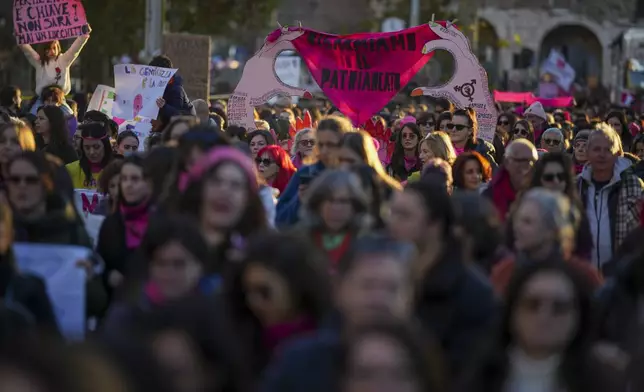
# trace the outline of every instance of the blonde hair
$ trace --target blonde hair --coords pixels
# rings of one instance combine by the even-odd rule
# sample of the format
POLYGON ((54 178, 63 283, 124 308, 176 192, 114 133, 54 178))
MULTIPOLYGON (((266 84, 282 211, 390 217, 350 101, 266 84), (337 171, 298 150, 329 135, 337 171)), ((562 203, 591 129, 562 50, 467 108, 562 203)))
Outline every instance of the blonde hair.
POLYGON ((270 126, 268 122, 264 120, 255 120, 255 129, 258 130, 263 130, 270 131, 270 126))
POLYGON ((393 189, 402 190, 401 184, 392 177, 388 175, 380 160, 372 137, 365 131, 359 130, 355 132, 346 133, 343 137, 342 142, 342 146, 350 149, 359 155, 363 160, 366 165, 370 166, 381 180, 393 189))
POLYGON ((428 134, 422 142, 423 144, 424 142, 433 154, 435 158, 440 158, 452 165, 457 157, 454 149, 450 139, 446 132, 441 131, 437 131, 428 134))
POLYGON ((36 143, 35 138, 33 132, 27 123, 19 119, 12 118, 8 124, 14 128, 16 132, 19 143, 23 151, 36 151, 36 143))
POLYGON ((591 130, 588 136, 588 142, 587 140, 588 149, 590 149, 591 142, 594 137, 598 135, 601 135, 610 141, 612 145, 611 151, 615 154, 623 157, 624 153, 621 139, 619 135, 612 127, 607 124, 602 122, 602 123, 597 124, 595 129, 591 130))

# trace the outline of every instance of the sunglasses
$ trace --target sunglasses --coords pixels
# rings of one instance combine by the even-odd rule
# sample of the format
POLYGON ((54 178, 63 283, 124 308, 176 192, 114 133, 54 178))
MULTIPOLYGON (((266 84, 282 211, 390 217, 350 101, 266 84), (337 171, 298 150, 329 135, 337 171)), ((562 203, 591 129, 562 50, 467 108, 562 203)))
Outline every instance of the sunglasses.
POLYGON ((311 147, 315 146, 315 141, 314 139, 310 139, 308 140, 301 140, 299 143, 300 146, 303 147, 311 147))
POLYGON ((255 161, 258 164, 256 165, 260 165, 262 164, 265 166, 269 166, 274 163, 276 162, 272 160, 267 158, 256 158, 255 161))
POLYGON ((448 130, 450 130, 454 129, 457 131, 461 131, 469 128, 469 126, 457 124, 447 124, 446 126, 448 130))
POLYGON ((571 300, 563 299, 559 298, 547 299, 535 297, 529 297, 527 298, 523 298, 520 303, 523 309, 531 313, 538 313, 542 308, 547 308, 551 316, 561 316, 569 314, 574 310, 575 306, 574 302, 571 300))
POLYGON ((551 139, 545 138, 543 139, 546 144, 546 145, 553 146, 559 146, 561 143, 561 141, 557 139, 551 139))
POLYGON ((563 182, 565 181, 565 177, 564 173, 544 173, 542 176, 542 180, 546 182, 554 182, 555 178, 558 182, 563 182))
POLYGON ((37 176, 9 176, 8 181, 10 183, 14 185, 19 185, 22 183, 32 186, 40 183, 40 178, 37 176))
POLYGON ((506 126, 510 125, 509 124, 509 121, 505 120, 506 121, 498 121, 497 125, 506 126))
POLYGON ((416 138, 416 135, 413 133, 402 133, 401 135, 402 139, 411 139, 409 140, 416 138))
POLYGON ((514 134, 516 135, 523 136, 527 136, 529 135, 529 131, 523 128, 515 128, 514 130, 514 134))

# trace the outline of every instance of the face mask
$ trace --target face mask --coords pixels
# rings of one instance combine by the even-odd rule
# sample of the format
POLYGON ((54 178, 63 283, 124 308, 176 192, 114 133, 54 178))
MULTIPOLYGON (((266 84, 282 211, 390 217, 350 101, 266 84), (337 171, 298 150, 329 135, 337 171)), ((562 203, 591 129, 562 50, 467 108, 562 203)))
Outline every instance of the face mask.
POLYGON ((128 151, 130 150, 126 151, 125 151, 123 155, 124 157, 128 157, 133 155, 137 152, 133 151, 128 151))

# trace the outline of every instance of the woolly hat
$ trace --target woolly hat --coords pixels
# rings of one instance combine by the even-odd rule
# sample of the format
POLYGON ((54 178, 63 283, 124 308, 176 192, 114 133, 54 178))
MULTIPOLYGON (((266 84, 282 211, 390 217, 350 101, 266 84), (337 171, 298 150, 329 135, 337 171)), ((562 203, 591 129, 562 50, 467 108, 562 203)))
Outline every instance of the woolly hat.
POLYGON ((547 115, 541 103, 537 101, 537 102, 532 103, 524 112, 524 116, 533 115, 537 117, 541 118, 545 121, 547 121, 547 115))
POLYGON ((199 159, 191 169, 180 178, 178 186, 181 193, 185 192, 189 185, 194 182, 199 181, 208 170, 222 162, 227 161, 237 164, 244 172, 248 178, 250 189, 257 191, 258 185, 254 165, 251 158, 238 149, 233 147, 226 146, 222 147, 216 147, 209 151, 206 155, 199 159))

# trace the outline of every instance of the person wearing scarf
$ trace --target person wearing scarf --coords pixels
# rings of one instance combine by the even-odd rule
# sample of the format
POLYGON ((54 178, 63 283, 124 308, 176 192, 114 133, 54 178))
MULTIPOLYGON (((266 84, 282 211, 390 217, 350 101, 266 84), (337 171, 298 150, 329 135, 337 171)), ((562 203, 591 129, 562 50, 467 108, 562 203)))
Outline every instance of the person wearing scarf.
POLYGON ((152 184, 149 178, 149 174, 144 168, 144 159, 136 154, 124 160, 119 176, 120 176, 119 190, 116 202, 116 211, 107 217, 101 227, 98 238, 97 251, 105 262, 105 270, 104 279, 109 289, 114 289, 120 285, 124 278, 130 271, 128 259, 139 247, 147 229, 150 215, 153 209, 152 196, 152 184))
POLYGON ((108 135, 108 125, 102 122, 92 122, 81 124, 78 128, 81 134, 80 149, 81 155, 79 160, 68 164, 66 166, 73 183, 75 189, 97 189, 99 180, 103 170, 112 160, 112 149, 108 135))

